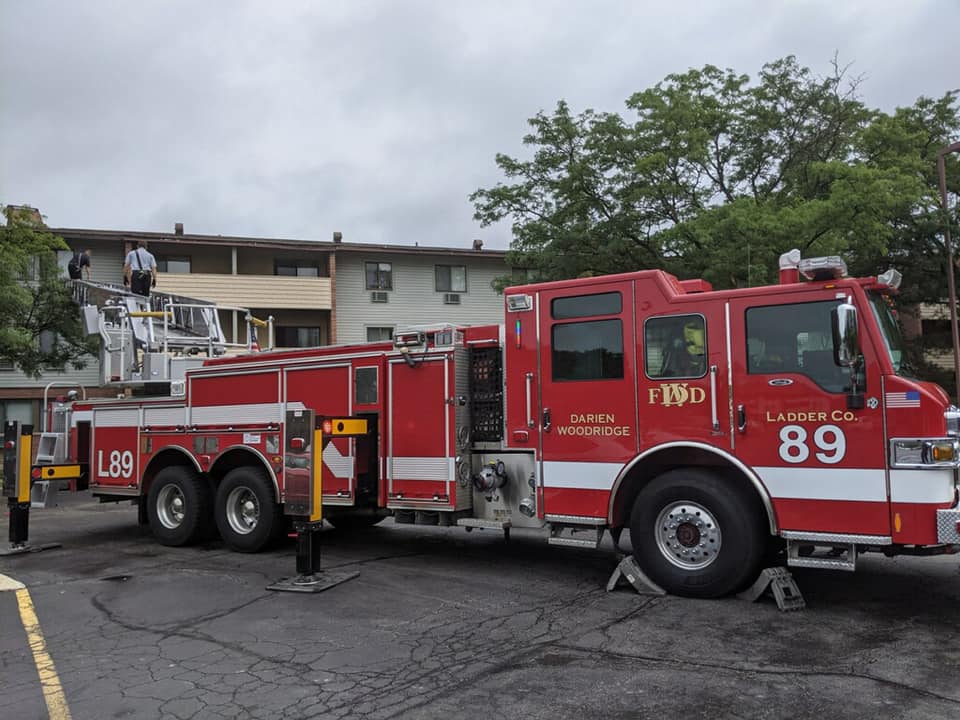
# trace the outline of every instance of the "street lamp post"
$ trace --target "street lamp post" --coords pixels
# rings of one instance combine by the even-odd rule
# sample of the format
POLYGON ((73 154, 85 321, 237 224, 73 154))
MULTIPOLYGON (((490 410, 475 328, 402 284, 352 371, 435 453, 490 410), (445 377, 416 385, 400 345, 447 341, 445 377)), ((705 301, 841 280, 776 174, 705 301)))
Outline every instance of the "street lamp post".
POLYGON ((954 257, 950 229, 950 219, 947 196, 945 157, 948 154, 960 152, 960 141, 944 147, 937 153, 937 165, 939 180, 939 184, 944 220, 945 243, 948 257, 948 275, 951 329, 953 348, 953 355, 955 378, 955 391, 960 397, 960 333, 958 333, 957 302, 954 267, 954 257))

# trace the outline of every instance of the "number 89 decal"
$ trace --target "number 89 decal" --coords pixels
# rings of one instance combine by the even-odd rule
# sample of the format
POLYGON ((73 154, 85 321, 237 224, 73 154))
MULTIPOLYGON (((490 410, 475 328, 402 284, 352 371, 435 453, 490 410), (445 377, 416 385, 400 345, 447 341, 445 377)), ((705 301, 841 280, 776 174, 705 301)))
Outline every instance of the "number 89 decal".
MULTIPOLYGON (((814 430, 812 442, 815 449, 815 458, 824 464, 835 464, 841 462, 845 454, 846 443, 844 434, 840 427, 833 425, 821 425, 814 430)), ((779 455, 783 461, 793 464, 797 464, 806 461, 810 454, 810 448, 807 443, 808 435, 807 430, 798 425, 786 425, 779 430, 779 438, 781 442, 779 448, 779 455)))
POLYGON ((128 450, 121 452, 117 450, 111 451, 107 459, 107 464, 105 465, 104 450, 98 450, 97 477, 124 478, 128 478, 132 477, 134 466, 134 460, 132 452, 128 450))

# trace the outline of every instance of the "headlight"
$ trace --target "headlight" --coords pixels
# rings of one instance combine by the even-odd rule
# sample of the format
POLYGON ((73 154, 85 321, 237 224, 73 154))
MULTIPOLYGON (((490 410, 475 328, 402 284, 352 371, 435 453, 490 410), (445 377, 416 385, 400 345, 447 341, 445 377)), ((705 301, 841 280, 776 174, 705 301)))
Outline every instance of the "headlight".
POLYGON ((893 439, 891 443, 891 461, 893 467, 929 468, 944 467, 957 467, 960 456, 960 443, 952 439, 893 439))
POLYGON ((946 427, 946 435, 953 437, 960 437, 960 408, 952 405, 944 412, 946 427))

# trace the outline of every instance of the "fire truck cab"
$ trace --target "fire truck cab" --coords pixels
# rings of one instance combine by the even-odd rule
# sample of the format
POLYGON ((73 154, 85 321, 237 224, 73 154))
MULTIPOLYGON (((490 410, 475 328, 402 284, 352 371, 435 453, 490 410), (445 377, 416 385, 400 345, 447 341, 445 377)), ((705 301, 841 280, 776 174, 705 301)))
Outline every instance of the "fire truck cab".
POLYGON ((213 357, 186 371, 181 395, 75 403, 67 409, 74 457, 89 466, 89 487, 105 500, 135 499, 160 543, 187 544, 216 529, 230 548, 256 552, 284 531, 285 487, 314 470, 304 446, 303 414, 365 417, 372 431, 360 438, 336 438, 321 451, 324 517, 337 527, 370 525, 391 514, 395 521, 493 529, 540 528, 552 544, 597 547, 604 533, 629 529, 634 558, 651 580, 673 594, 718 597, 745 587, 779 554, 790 565, 853 570, 859 552, 930 554, 956 552, 960 546, 957 478, 960 414, 940 387, 911 378, 890 299, 900 282, 895 270, 869 279, 849 279, 840 258, 801 259, 796 251, 782 256, 779 285, 716 292, 702 280, 681 281, 661 270, 516 286, 505 290, 505 324, 479 327, 417 326, 399 330, 392 342, 213 357))

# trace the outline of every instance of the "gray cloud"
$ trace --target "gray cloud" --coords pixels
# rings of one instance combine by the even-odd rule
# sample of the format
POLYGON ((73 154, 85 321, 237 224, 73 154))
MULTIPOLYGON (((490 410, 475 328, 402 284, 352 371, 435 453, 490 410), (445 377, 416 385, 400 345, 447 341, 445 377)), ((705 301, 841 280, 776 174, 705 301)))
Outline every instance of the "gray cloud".
POLYGON ((326 239, 337 229, 350 241, 395 242, 464 246, 481 236, 490 248, 508 245, 509 227, 478 228, 467 195, 500 179, 492 160, 497 152, 519 153, 527 118, 565 98, 574 109, 622 110, 625 98, 675 72, 709 63, 753 74, 766 62, 789 54, 824 74, 835 51, 866 79, 860 88, 867 103, 887 110, 957 87, 960 52, 949 34, 960 22, 960 5, 951 0, 768 3, 761 0, 674 3, 600 2, 269 2, 89 2, 8 0, 0 5, 0 202, 37 204, 53 225, 121 229, 168 230, 179 220, 192 232, 326 239))

